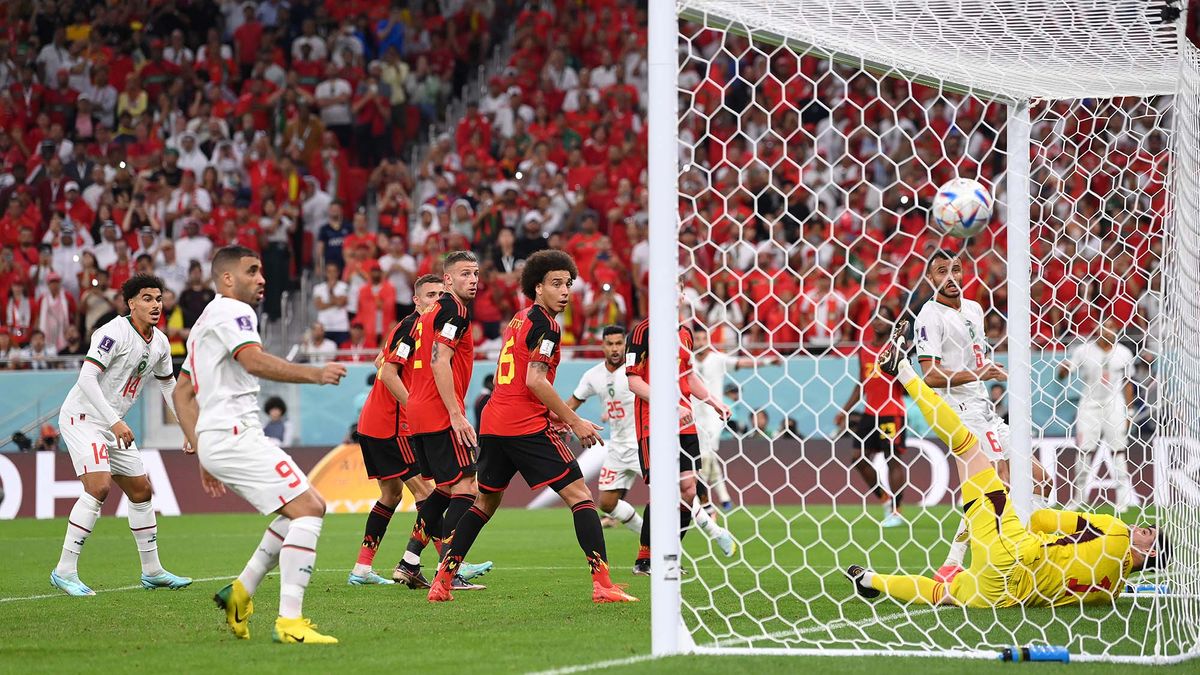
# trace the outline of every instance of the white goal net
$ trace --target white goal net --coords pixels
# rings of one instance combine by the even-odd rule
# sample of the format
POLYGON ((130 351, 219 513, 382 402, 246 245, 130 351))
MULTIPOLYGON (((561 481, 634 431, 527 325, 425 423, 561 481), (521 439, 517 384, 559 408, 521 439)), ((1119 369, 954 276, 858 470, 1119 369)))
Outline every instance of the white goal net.
MULTIPOLYGON (((1059 646, 1074 660, 1168 662, 1200 655, 1200 211, 1200 50, 1186 38, 1176 2, 1137 0, 683 0, 671 10, 651 2, 651 316, 668 316, 675 300, 718 353, 697 352, 696 363, 721 359, 714 382, 734 412, 701 476, 716 516, 741 544, 732 558, 696 532, 680 543, 663 527, 675 516, 659 508, 654 531, 654 651, 948 655, 994 658, 1004 647, 1059 646), (898 424, 871 410, 859 388, 879 335, 898 319, 929 323, 921 308, 938 301, 926 271, 944 249, 962 264, 961 298, 978 304, 976 366, 995 361, 1009 376, 982 382, 984 420, 1007 419, 1011 438, 977 432, 983 442, 1009 446, 1011 499, 1023 522, 1045 504, 1157 527, 1171 540, 1167 568, 1121 580, 1118 599, 1100 604, 969 609, 858 597, 843 570, 854 564, 885 574, 933 575, 944 564, 963 518, 954 459, 910 403, 898 424), (948 236, 929 221, 929 206, 940 185, 956 176, 977 180, 993 193, 995 212, 986 229, 966 239, 948 236)), ((651 430, 654 466, 675 462, 673 425, 656 421, 651 430)), ((670 368, 672 327, 651 334, 653 369, 670 368)), ((670 472, 655 472, 652 500, 679 494, 670 472)), ((652 420, 674 416, 674 401, 655 386, 652 420)), ((963 349, 947 329, 940 339, 945 350, 963 349)))

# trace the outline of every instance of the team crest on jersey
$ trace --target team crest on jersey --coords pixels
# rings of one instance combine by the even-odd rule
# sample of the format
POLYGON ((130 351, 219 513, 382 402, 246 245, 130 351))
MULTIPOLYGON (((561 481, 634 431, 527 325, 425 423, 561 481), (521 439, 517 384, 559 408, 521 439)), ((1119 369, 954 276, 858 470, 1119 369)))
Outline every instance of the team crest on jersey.
POLYGON ((238 327, 242 330, 248 331, 252 331, 253 327, 252 318, 249 316, 241 316, 236 319, 238 327))
POLYGON ((143 358, 139 363, 137 367, 137 372, 139 376, 142 375, 148 366, 148 359, 144 355, 143 358))
POLYGON ((104 336, 100 342, 98 346, 99 351, 106 353, 110 352, 115 344, 115 342, 113 338, 109 336, 104 336))

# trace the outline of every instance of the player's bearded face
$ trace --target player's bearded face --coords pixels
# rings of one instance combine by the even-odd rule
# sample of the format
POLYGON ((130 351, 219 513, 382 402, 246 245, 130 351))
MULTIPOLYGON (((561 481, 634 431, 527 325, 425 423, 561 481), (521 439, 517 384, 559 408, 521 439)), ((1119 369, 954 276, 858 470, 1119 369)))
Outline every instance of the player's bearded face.
POLYGON ((950 297, 956 297, 960 296, 963 274, 961 264, 956 258, 955 260, 939 260, 932 265, 928 273, 929 281, 939 295, 950 297))
POLYGON ((234 292, 237 299, 255 306, 261 301, 264 293, 265 280, 261 272, 261 263, 259 259, 246 257, 240 261, 237 271, 233 273, 234 279, 234 292))
POLYGON ((603 340, 603 347, 606 359, 609 364, 615 366, 619 366, 624 362, 626 349, 624 336, 620 335, 610 335, 603 340))
POLYGON ((450 278, 450 287, 457 296, 462 299, 473 299, 476 295, 479 276, 479 267, 477 263, 469 262, 458 262, 447 274, 450 278))

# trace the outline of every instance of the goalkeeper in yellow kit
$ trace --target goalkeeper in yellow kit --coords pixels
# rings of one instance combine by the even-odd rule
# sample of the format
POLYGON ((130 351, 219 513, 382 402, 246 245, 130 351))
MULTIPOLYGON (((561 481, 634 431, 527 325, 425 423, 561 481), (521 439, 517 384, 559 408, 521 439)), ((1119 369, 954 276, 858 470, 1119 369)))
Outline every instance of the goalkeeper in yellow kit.
POLYGON ((860 596, 873 599, 881 594, 909 603, 976 607, 1055 606, 1077 603, 1111 602, 1124 590, 1125 580, 1131 572, 1163 568, 1168 560, 1169 544, 1157 527, 1131 526, 1112 516, 1045 509, 1034 512, 1027 528, 1016 517, 1007 491, 974 435, 963 425, 955 410, 926 385, 905 357, 904 337, 908 321, 899 322, 888 347, 878 356, 878 369, 898 379, 919 407, 926 420, 957 457, 963 504, 970 535, 971 565, 946 585, 926 576, 880 574, 854 564, 846 571, 860 596))

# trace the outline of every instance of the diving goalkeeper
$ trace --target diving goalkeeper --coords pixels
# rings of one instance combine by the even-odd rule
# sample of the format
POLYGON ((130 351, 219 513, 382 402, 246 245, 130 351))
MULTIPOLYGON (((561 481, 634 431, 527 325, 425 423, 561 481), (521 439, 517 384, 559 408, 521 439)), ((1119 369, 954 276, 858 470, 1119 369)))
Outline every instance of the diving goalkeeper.
POLYGON ((878 368, 899 381, 917 404, 929 425, 957 456, 964 509, 970 537, 971 566, 947 584, 924 576, 880 574, 854 564, 846 572, 863 598, 876 598, 882 593, 907 603, 977 607, 1056 606, 1078 603, 1110 603, 1125 589, 1125 580, 1131 572, 1164 568, 1169 558, 1169 541, 1156 527, 1130 526, 1113 516, 1044 509, 1033 512, 1028 529, 1017 518, 1007 492, 991 462, 953 408, 925 384, 906 359, 904 339, 908 321, 898 323, 890 343, 878 357, 878 368))

